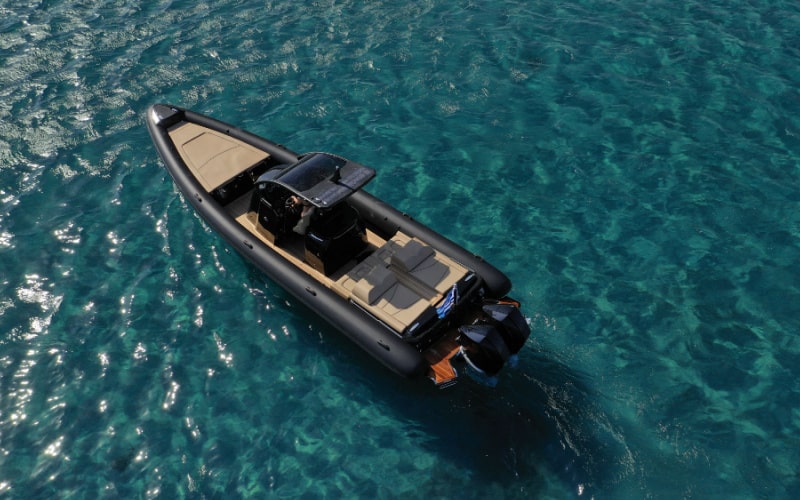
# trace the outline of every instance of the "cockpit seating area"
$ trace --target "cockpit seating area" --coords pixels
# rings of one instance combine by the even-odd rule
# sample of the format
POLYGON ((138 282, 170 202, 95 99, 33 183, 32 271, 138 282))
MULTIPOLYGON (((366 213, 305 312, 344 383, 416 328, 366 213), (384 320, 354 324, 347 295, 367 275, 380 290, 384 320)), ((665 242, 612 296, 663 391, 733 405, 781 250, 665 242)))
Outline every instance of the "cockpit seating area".
POLYGON ((256 214, 256 228, 258 232, 273 244, 276 244, 291 226, 285 215, 286 203, 289 193, 279 186, 267 182, 273 179, 284 170, 285 165, 279 165, 269 169, 261 174, 254 182, 255 186, 250 201, 250 212, 256 214))
POLYGON ((280 187, 264 182, 264 178, 272 174, 272 169, 261 176, 256 183, 256 188, 253 192, 249 210, 257 215, 256 229, 272 243, 277 245, 281 238, 291 229, 293 223, 287 219, 285 206, 288 195, 281 192, 280 187))

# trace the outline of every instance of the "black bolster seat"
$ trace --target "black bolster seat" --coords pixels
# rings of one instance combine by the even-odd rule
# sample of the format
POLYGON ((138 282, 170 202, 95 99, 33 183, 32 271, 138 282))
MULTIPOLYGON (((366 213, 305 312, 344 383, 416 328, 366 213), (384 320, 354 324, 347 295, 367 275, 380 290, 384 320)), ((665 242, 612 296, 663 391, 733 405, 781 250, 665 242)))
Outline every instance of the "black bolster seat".
POLYGON ((285 201, 286 195, 281 187, 268 181, 274 178, 283 170, 283 165, 271 169, 259 176, 255 183, 256 187, 251 198, 250 211, 257 214, 257 229, 273 243, 286 233, 285 208, 285 201))
POLYGON ((366 248, 367 244, 365 227, 356 209, 346 203, 341 203, 335 207, 318 214, 313 218, 305 238, 305 259, 315 269, 327 275, 331 274, 366 248))

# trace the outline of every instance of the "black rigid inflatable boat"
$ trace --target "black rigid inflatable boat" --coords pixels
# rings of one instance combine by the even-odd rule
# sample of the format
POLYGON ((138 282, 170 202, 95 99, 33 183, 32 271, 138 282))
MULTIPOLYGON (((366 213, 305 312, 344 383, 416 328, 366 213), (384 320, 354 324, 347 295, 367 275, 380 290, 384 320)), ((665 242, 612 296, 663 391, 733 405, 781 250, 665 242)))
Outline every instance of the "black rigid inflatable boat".
POLYGON ((364 191, 363 187, 375 176, 375 170, 334 154, 314 152, 300 155, 280 145, 204 115, 171 105, 157 104, 150 107, 145 120, 157 151, 181 192, 205 221, 238 251, 272 279, 388 368, 405 377, 426 376, 442 387, 455 383, 460 368, 468 366, 489 377, 496 375, 510 357, 520 351, 531 332, 518 303, 507 296, 512 286, 508 278, 491 264, 364 191))

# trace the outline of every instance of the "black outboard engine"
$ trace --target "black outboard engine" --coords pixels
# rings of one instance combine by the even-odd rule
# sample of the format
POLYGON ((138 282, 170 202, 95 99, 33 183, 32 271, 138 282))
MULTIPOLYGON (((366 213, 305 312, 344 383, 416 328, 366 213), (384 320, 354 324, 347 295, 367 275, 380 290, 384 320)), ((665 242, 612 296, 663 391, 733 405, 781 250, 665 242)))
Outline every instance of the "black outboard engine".
POLYGON ((489 376, 493 376, 498 373, 510 356, 510 352, 499 332, 492 326, 484 324, 477 325, 466 325, 458 328, 461 335, 462 353, 469 364, 489 376))
POLYGON ((519 352, 530 335, 530 327, 516 305, 511 303, 490 302, 483 305, 483 316, 473 324, 459 327, 461 350, 463 356, 470 365, 489 376, 495 376, 511 356, 519 352))
POLYGON ((510 353, 515 354, 519 352, 530 335, 530 327, 520 311, 515 305, 506 303, 498 303, 484 305, 483 310, 488 316, 488 323, 496 327, 506 344, 510 353))

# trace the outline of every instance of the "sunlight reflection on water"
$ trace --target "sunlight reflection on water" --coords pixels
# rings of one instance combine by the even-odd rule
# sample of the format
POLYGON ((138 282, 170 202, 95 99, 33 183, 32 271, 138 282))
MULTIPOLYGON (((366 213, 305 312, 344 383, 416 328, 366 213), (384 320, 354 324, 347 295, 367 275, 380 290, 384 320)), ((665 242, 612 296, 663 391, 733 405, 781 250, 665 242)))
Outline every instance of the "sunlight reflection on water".
POLYGON ((729 6, 696 3, 630 6, 504 2, 466 5, 429 2, 222 2, 217 3, 161 2, 144 4, 59 2, 0 7, 0 185, 0 495, 148 496, 401 496, 685 496, 781 494, 795 490, 797 450, 786 445, 798 431, 794 329, 800 301, 793 264, 798 261, 797 164, 797 17, 792 4, 752 2, 732 16, 729 6), (511 274, 536 331, 516 366, 493 389, 458 387, 445 394, 396 380, 243 261, 196 218, 161 166, 141 121, 146 106, 164 100, 206 112, 299 149, 325 148, 381 168, 374 192, 490 258, 511 274))

